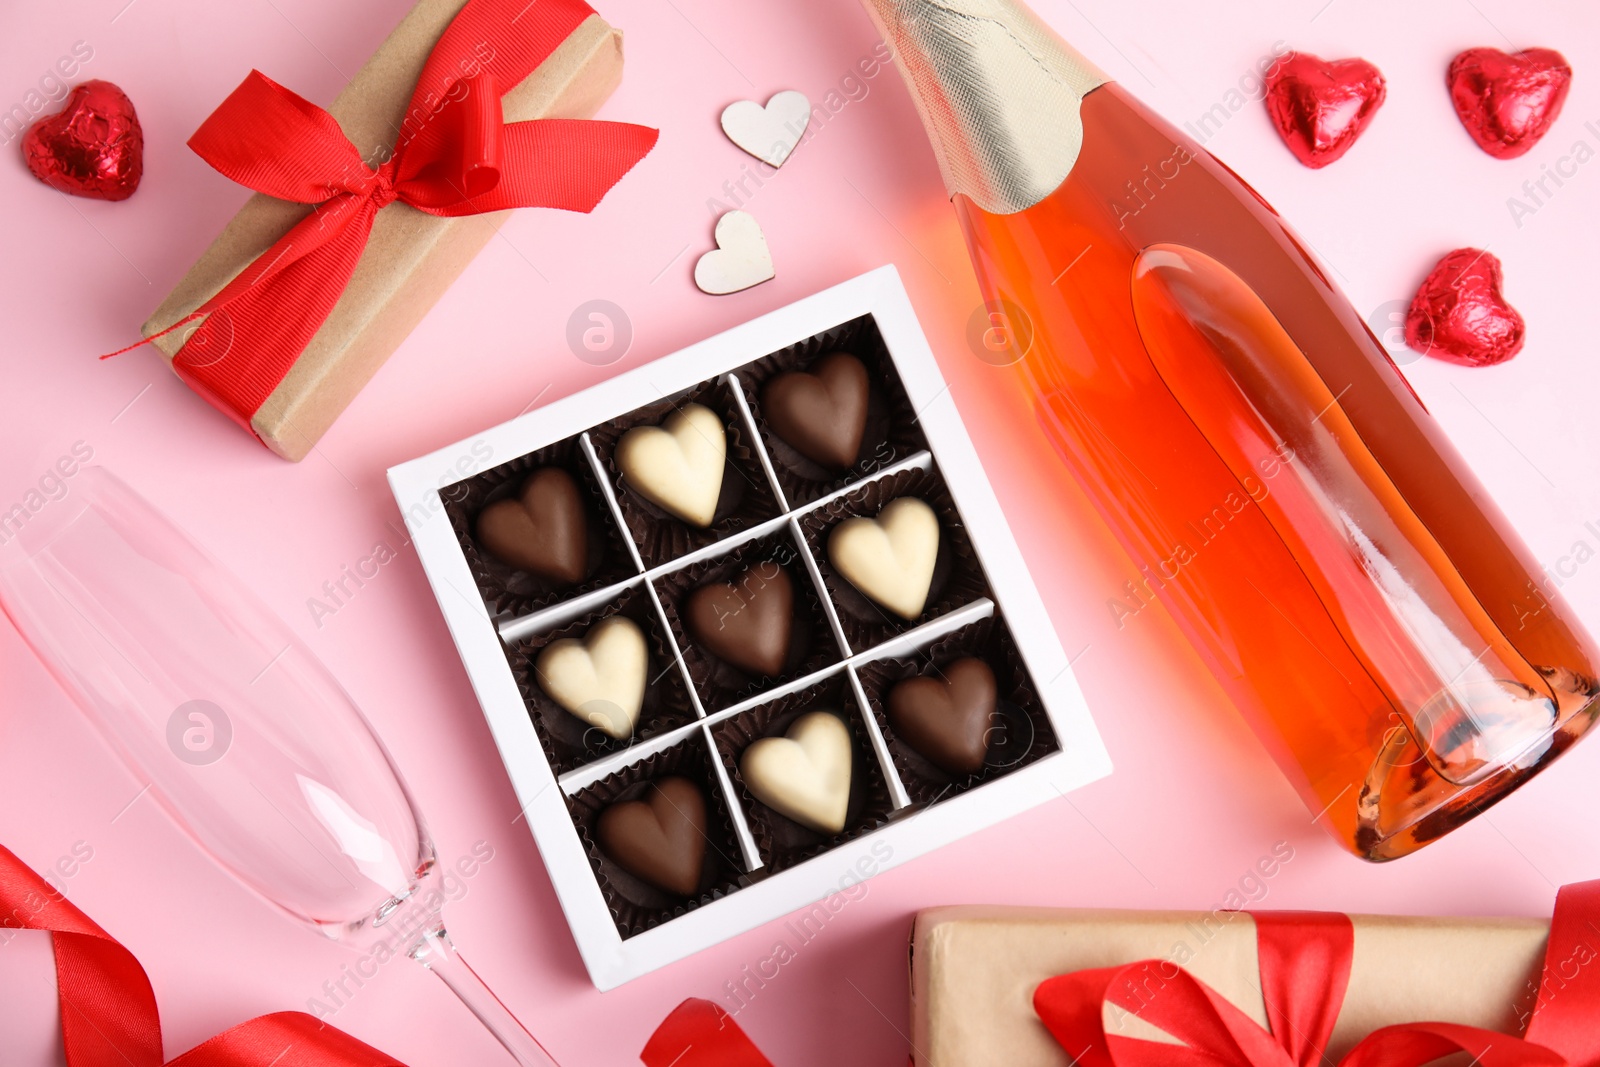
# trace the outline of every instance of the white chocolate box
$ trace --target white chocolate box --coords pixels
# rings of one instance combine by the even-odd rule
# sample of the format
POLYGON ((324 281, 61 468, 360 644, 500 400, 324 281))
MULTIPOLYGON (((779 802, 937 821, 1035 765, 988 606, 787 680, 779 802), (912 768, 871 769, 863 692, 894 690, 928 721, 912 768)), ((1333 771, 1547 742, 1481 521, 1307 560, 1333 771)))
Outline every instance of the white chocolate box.
POLYGON ((883 267, 389 471, 389 480, 593 981, 608 989, 854 885, 863 879, 1104 776, 1111 764, 1061 647, 894 267, 883 267), (767 508, 732 529, 718 528, 665 559, 627 524, 641 513, 607 459, 604 443, 628 414, 697 389, 726 397, 731 435, 747 445, 747 495, 758 496, 767 508), (914 425, 894 448, 884 443, 817 499, 791 494, 745 377, 761 374, 769 356, 841 335, 872 344, 893 392, 914 425), (502 466, 543 449, 563 449, 585 482, 612 546, 605 569, 569 597, 494 597, 460 513, 502 466), (779 545, 810 596, 817 635, 797 675, 728 692, 707 682, 704 651, 694 648, 673 611, 672 592, 731 552, 767 550, 779 545), (851 614, 849 592, 824 559, 825 522, 857 501, 905 485, 935 485, 956 567, 976 568, 980 584, 939 601, 915 624, 881 625, 851 614), (586 812, 629 774, 673 760, 705 769, 711 832, 728 834, 709 851, 722 880, 697 901, 656 910, 637 905, 579 826, 586 812), (675 711, 641 722, 632 743, 607 742, 573 756, 528 684, 530 657, 552 633, 618 605, 637 614, 652 638, 653 675, 675 711), (926 653, 960 646, 977 631, 990 636, 1018 677, 1014 693, 1002 682, 1002 725, 1018 734, 990 744, 992 765, 970 779, 943 783, 889 731, 876 686, 926 653), (759 729, 768 704, 818 699, 843 716, 858 745, 852 823, 839 838, 797 846, 783 819, 754 800, 738 781, 736 751, 746 730, 759 729))

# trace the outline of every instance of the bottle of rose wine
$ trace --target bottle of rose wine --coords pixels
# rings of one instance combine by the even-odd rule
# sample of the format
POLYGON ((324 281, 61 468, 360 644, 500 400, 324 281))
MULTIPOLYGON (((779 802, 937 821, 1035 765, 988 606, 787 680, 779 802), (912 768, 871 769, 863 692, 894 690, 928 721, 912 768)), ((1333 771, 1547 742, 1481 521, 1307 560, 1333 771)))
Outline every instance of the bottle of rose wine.
POLYGON ((1130 611, 1153 600, 1165 604, 1303 796, 1345 846, 1370 861, 1399 857, 1446 833, 1515 788, 1588 730, 1600 709, 1596 648, 1356 312, 1277 213, 1231 170, 1113 83, 1016 0, 863 0, 892 48, 930 135, 988 306, 1015 342, 1017 383, 1031 396, 1048 437, 1141 570, 1127 591, 1130 611))

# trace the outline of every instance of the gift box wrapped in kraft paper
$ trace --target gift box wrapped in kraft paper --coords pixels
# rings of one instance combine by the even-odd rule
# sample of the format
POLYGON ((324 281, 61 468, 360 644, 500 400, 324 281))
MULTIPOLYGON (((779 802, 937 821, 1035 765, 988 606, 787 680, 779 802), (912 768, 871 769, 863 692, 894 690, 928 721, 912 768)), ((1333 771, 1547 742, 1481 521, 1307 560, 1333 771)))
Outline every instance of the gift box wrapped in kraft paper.
POLYGON ((589 119, 619 84, 622 72, 621 34, 578 0, 420 0, 326 112, 254 71, 199 128, 188 144, 222 174, 257 190, 142 328, 180 376, 203 397, 286 459, 301 460, 493 234, 511 207, 538 206, 587 211, 655 144, 655 129, 589 119))
POLYGON ((1065 1067, 1154 1067, 1204 1063, 1216 1067, 1403 1067, 1433 1062, 1516 1065, 1600 1064, 1600 882, 1563 888, 1553 924, 1543 920, 1406 918, 1303 913, 1085 911, 969 906, 934 908, 916 916, 912 947, 912 1042, 916 1067, 1065 1067))

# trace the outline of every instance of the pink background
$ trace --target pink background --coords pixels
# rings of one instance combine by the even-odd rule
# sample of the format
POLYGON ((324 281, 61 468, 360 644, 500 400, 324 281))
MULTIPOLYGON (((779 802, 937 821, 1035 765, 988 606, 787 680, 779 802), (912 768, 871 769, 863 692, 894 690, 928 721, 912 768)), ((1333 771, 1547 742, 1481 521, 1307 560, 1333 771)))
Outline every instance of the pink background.
MULTIPOLYGON (((325 104, 405 11, 405 0, 63 0, 7 6, 0 18, 0 106, 17 101, 80 39, 95 53, 79 76, 113 79, 136 100, 148 140, 145 186, 122 205, 66 199, 32 180, 12 144, 0 166, 6 254, 0 272, 5 328, 0 511, 80 440, 246 578, 341 677, 403 766, 447 861, 486 840, 496 852, 449 914, 459 944, 563 1063, 632 1063, 654 1025, 686 994, 722 998, 725 984, 770 954, 777 923, 602 996, 590 987, 542 866, 420 570, 409 549, 319 627, 306 602, 393 532, 384 469, 884 262, 897 263, 1069 652, 1117 766, 1112 778, 877 878, 738 1015, 776 1063, 903 1063, 908 1041, 905 940, 915 909, 954 902, 1212 908, 1281 840, 1295 856, 1265 888, 1267 905, 1413 913, 1546 915, 1556 885, 1599 875, 1592 783, 1600 773, 1600 743, 1590 743, 1474 824, 1398 865, 1364 866, 1326 839, 1159 608, 1116 626, 1106 603, 1135 572, 1078 493, 1062 489, 1035 425, 1001 373, 972 356, 963 333, 979 297, 931 156, 898 75, 887 69, 842 107, 747 204, 768 234, 779 278, 744 294, 711 299, 692 288, 692 262, 709 244, 716 198, 753 163, 722 138, 715 119, 729 101, 797 87, 818 102, 873 50, 876 35, 855 0, 606 0, 603 13, 627 31, 628 77, 603 115, 661 126, 661 146, 589 217, 527 211, 512 220, 303 465, 280 462, 196 399, 146 349, 103 364, 94 355, 122 345, 246 196, 183 147, 187 135, 252 66, 325 104), (569 313, 594 297, 621 304, 636 332, 626 357, 603 369, 576 360, 563 339, 569 313)), ((1463 244, 1489 248, 1505 262, 1508 295, 1529 321, 1528 347, 1511 365, 1482 371, 1408 360, 1405 373, 1532 546, 1592 629, 1600 629, 1600 563, 1563 562, 1580 540, 1600 549, 1592 245, 1600 226, 1600 163, 1588 163, 1516 226, 1506 201, 1583 141, 1600 146, 1600 13, 1504 0, 1256 0, 1227 4, 1037 0, 1045 19, 1169 119, 1191 122, 1220 101, 1277 41, 1326 56, 1364 55, 1386 73, 1391 97, 1362 141, 1328 171, 1302 169, 1277 141, 1258 102, 1245 101, 1208 144, 1292 219, 1363 311, 1406 300, 1439 254, 1463 244), (1578 73, 1564 116, 1530 156, 1500 163, 1473 147, 1449 110, 1442 73, 1456 50, 1475 45, 1561 47, 1578 73)), ((93 857, 63 883, 72 898, 143 960, 162 1007, 169 1056, 250 1015, 305 1006, 354 956, 293 926, 196 854, 113 759, 9 628, 0 633, 0 840, 40 870, 86 845, 93 857)), ((362 987, 333 1021, 414 1066, 498 1062, 489 1038, 437 981, 399 962, 362 987)), ((7 1063, 27 1063, 50 1042, 49 956, 23 936, 0 950, 7 1063)))

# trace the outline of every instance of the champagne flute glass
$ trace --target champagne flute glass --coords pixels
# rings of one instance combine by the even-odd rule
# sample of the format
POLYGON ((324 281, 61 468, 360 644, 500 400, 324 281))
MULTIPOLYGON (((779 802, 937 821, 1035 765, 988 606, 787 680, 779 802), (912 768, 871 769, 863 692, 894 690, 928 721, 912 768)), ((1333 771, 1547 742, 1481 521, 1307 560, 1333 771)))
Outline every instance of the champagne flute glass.
POLYGON ((523 1066, 546 1067, 554 1061, 453 948, 441 916, 443 871, 417 807, 387 752, 353 702, 319 660, 237 579, 121 480, 100 467, 84 467, 66 482, 68 492, 14 526, 0 527, 0 605, 34 651, 157 801, 204 852, 281 911, 333 938, 370 952, 383 942, 435 972, 523 1066))

